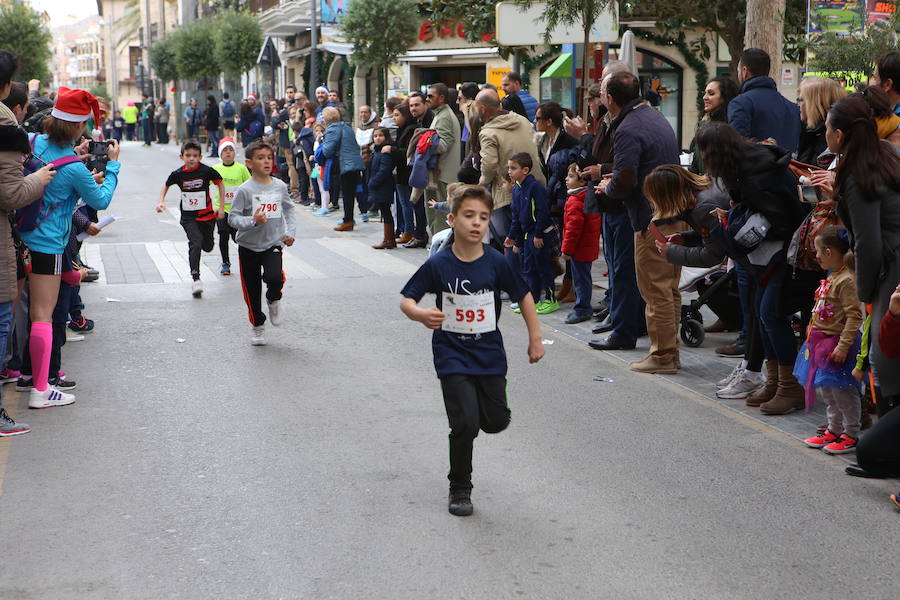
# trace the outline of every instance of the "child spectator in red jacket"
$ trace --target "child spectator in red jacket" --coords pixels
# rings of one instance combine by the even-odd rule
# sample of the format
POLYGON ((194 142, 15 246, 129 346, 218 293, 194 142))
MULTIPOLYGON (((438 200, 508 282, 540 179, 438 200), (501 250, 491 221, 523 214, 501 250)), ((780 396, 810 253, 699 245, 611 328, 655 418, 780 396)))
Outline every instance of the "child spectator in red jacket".
POLYGON ((888 310, 881 321, 879 333, 879 344, 882 351, 888 358, 900 358, 900 285, 898 285, 895 291, 891 296, 888 310))
POLYGON ((565 323, 573 324, 585 321, 591 318, 592 312, 591 302, 592 288, 591 265, 599 256, 601 216, 597 214, 584 214, 584 202, 587 191, 586 182, 581 179, 576 163, 569 166, 565 181, 568 191, 568 196, 564 210, 564 230, 562 244, 562 258, 570 261, 576 300, 573 311, 567 316, 565 323))

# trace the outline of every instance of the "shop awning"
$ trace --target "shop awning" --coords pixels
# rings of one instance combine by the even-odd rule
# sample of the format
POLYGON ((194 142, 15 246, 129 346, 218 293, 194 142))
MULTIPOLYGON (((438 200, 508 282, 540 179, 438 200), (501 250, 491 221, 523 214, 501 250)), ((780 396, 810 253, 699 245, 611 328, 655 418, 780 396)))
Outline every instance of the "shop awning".
POLYGON ((540 76, 540 78, 571 78, 573 72, 572 68, 573 62, 573 58, 572 53, 567 52, 560 55, 540 76))

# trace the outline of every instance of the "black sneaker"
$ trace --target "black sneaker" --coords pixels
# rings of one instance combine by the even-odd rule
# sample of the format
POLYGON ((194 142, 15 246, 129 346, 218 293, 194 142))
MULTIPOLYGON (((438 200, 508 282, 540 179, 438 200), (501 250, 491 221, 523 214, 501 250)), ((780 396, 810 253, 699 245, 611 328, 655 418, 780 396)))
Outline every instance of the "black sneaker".
POLYGON ((73 317, 68 324, 68 329, 73 332, 83 334, 92 332, 94 328, 94 323, 92 320, 85 318, 82 314, 78 317, 73 317))
POLYGON ((450 513, 456 516, 468 516, 472 515, 474 509, 471 500, 471 492, 468 490, 462 490, 458 491, 451 491, 449 495, 448 510, 450 513))
POLYGON ((70 381, 56 377, 48 379, 48 384, 56 388, 61 391, 66 391, 74 389, 78 384, 74 381, 70 381))
POLYGON ((33 388, 33 380, 31 376, 22 376, 17 380, 15 388, 17 392, 18 391, 22 392, 27 391, 31 391, 33 388))

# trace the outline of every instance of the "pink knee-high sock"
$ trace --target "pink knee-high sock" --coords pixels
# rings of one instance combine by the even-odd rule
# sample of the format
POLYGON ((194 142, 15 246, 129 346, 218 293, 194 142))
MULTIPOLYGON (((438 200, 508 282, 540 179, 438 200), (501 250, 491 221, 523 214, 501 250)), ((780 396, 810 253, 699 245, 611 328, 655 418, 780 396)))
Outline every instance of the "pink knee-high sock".
POLYGON ((30 354, 32 366, 32 373, 34 388, 39 391, 43 391, 47 389, 48 385, 48 379, 49 365, 52 347, 52 325, 48 322, 33 322, 31 327, 30 340, 30 354))

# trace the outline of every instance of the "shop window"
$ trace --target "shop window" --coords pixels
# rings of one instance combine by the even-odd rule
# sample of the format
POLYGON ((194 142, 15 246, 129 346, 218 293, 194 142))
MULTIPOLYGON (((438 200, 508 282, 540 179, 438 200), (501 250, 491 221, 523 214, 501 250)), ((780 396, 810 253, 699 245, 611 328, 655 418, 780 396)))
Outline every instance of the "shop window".
MULTIPOLYGON (((636 60, 642 87, 642 93, 652 106, 661 112, 669 122, 679 140, 681 138, 683 95, 683 69, 665 57, 639 48, 636 52, 636 60)), ((619 46, 611 46, 609 50, 609 60, 618 60, 619 46)))

